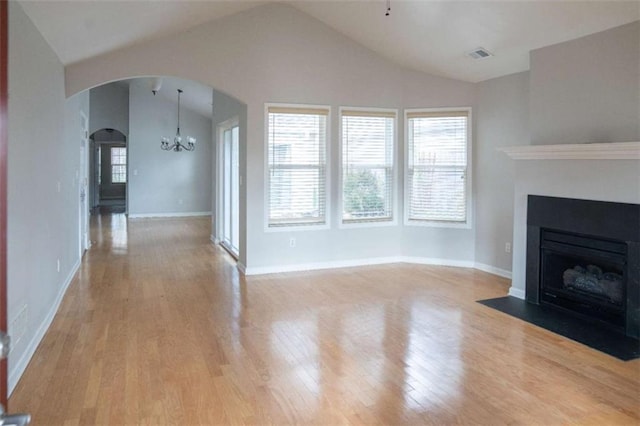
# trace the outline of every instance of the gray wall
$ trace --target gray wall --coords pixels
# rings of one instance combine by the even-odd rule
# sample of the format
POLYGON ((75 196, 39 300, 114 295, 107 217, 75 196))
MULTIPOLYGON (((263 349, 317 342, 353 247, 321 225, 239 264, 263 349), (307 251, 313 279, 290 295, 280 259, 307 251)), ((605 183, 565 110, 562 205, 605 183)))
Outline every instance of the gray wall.
POLYGON ((90 98, 91 116, 89 122, 89 134, 104 128, 113 128, 128 136, 129 132, 129 88, 127 83, 110 83, 90 89, 90 98))
POLYGON ((79 188, 77 176, 80 157, 80 111, 89 112, 88 95, 82 94, 65 101, 63 66, 17 2, 9 2, 9 145, 8 180, 8 318, 14 346, 9 357, 9 389, 13 388, 40 341, 55 313, 59 302, 79 263, 79 188), (26 306, 26 315, 20 315, 26 306), (57 267, 58 259, 60 264, 59 273, 57 267))
POLYGON ((197 138, 196 150, 192 152, 182 152, 164 151, 160 149, 160 141, 163 135, 172 139, 176 132, 177 116, 177 104, 160 96, 153 96, 143 79, 132 83, 129 90, 130 98, 128 178, 128 212, 130 216, 140 215, 201 214, 209 214, 211 210, 212 177, 211 160, 211 119, 181 107, 181 132, 183 137, 188 135, 197 138))
MULTIPOLYGON (((186 33, 142 44, 67 67, 68 93, 133 75, 172 75, 205 83, 247 104, 247 123, 246 146, 242 146, 241 176, 246 185, 246 228, 246 266, 259 268, 276 266, 387 257, 400 255, 470 262, 474 259, 474 229, 456 229, 396 226, 372 228, 338 229, 338 211, 331 209, 331 230, 265 232, 264 103, 269 102, 323 104, 332 106, 330 142, 330 206, 336 206, 338 194, 338 126, 337 111, 339 106, 363 106, 396 108, 425 107, 473 106, 475 91, 474 84, 409 71, 384 59, 318 21, 287 5, 271 4, 252 9, 196 28, 186 33), (296 235, 297 248, 289 248, 289 238, 296 235)), ((403 126, 398 125, 398 135, 401 146, 404 139, 403 126)), ((399 179, 396 188, 401 200, 403 179, 399 179)), ((397 152, 402 159, 404 151, 399 145, 397 152)), ((397 215, 402 218, 402 206, 398 206, 397 215)))
POLYGON ((531 72, 531 139, 533 144, 551 144, 638 141, 640 136, 640 21, 581 38, 532 51, 530 56, 531 72))
POLYGON ((529 71, 486 81, 478 84, 476 117, 476 143, 474 152, 475 174, 474 173, 476 218, 475 249, 475 261, 483 265, 487 265, 510 272, 512 255, 505 250, 505 243, 512 243, 513 196, 514 164, 508 156, 496 150, 500 147, 529 144, 529 71))

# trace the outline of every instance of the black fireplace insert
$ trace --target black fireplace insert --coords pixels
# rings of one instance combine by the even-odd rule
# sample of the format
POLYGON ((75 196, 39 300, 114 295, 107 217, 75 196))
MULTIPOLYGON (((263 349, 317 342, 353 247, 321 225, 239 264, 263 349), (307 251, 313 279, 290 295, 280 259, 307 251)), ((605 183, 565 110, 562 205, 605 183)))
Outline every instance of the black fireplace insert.
POLYGON ((526 300, 531 303, 550 306, 569 312, 589 321, 596 321, 630 337, 639 337, 640 323, 640 205, 630 204, 536 196, 529 196, 527 223, 527 259, 526 300))

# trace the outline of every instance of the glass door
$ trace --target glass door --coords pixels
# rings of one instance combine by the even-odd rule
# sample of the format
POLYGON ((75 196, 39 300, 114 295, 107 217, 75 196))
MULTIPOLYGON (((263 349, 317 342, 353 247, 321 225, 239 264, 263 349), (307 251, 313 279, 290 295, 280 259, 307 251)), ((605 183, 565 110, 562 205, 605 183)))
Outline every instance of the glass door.
POLYGON ((222 154, 222 232, 221 243, 233 254, 237 257, 239 254, 239 151, 239 128, 237 123, 232 123, 221 128, 222 154))

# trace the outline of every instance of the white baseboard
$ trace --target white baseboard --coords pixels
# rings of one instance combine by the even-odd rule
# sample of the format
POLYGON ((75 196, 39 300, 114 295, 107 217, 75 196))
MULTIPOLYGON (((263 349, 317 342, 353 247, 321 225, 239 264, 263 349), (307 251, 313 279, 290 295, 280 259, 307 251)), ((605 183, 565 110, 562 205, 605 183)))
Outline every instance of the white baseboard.
POLYGON ((211 242, 215 245, 219 244, 220 242, 221 241, 217 238, 212 234, 211 233, 210 238, 211 242))
POLYGON ((71 269, 49 311, 36 331, 19 360, 13 366, 8 373, 8 393, 10 396, 29 363, 39 345, 50 326, 59 308, 65 294, 80 266, 81 261, 78 259, 71 269))
POLYGON ((466 261, 437 258, 429 258, 406 256, 394 256, 386 257, 348 260, 286 265, 281 265, 261 267, 252 267, 246 268, 243 264, 239 269, 246 275, 257 275, 278 273, 306 271, 350 267, 396 263, 403 263, 457 267, 468 268, 476 268, 497 275, 510 278, 510 272, 486 265, 478 264, 472 261, 466 261))
POLYGON ((474 264, 474 268, 485 272, 503 277, 508 279, 512 279, 512 272, 507 270, 484 264, 475 262, 474 264))
POLYGON ((472 261, 456 260, 437 258, 430 258, 407 256, 402 256, 402 262, 405 263, 426 265, 445 266, 456 267, 469 268, 473 268, 474 262, 472 261))
POLYGON ((246 266, 242 263, 239 260, 236 264, 237 267, 240 272, 244 275, 249 275, 247 274, 246 273, 246 266))
POLYGON ((525 292, 524 290, 515 288, 513 286, 511 287, 510 288, 508 294, 511 296, 524 300, 525 300, 525 292))
POLYGON ((160 218, 183 217, 210 216, 213 213, 210 211, 208 212, 184 212, 162 213, 149 213, 129 214, 128 218, 132 219, 145 218, 160 218))
MULTIPOLYGON (((258 267, 247 267, 239 262, 237 266, 240 272, 246 275, 258 275, 279 273, 317 270, 350 267, 398 263, 402 263, 472 268, 510 279, 512 272, 488 265, 477 263, 472 261, 456 260, 437 258, 428 258, 408 256, 393 256, 391 257, 385 257, 322 262, 299 264, 258 267)), ((524 298, 524 294, 520 298, 524 298)))
POLYGON ((393 263, 399 263, 403 261, 401 257, 383 257, 381 258, 376 258, 358 259, 339 261, 333 261, 312 263, 285 265, 281 265, 261 267, 245 267, 243 264, 244 274, 247 275, 258 275, 291 272, 295 272, 317 270, 349 267, 375 265, 393 263))

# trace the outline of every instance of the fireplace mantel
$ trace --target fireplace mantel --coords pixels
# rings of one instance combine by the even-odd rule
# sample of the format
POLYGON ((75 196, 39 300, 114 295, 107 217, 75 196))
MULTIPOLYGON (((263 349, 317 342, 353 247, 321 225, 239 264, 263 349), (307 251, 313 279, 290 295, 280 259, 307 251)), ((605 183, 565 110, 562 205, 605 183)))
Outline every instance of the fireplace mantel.
POLYGON ((640 160, 640 142, 617 142, 615 143, 596 143, 574 144, 538 145, 531 145, 513 146, 498 148, 498 150, 504 152, 511 158, 515 160, 640 160))

